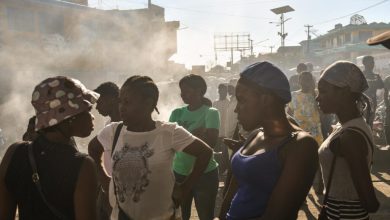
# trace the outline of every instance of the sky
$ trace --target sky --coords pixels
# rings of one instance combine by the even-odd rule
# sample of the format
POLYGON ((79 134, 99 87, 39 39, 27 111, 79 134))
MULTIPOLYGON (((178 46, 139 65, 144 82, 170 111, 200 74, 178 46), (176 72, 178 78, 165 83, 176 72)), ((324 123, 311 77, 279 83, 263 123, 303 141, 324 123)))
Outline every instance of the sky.
MULTIPOLYGON (((350 17, 354 14, 362 15, 368 23, 375 22, 381 22, 390 23, 390 0, 264 0, 183 0, 179 1, 169 0, 152 0, 152 3, 165 8, 165 15, 166 21, 180 21, 181 25, 178 31, 178 52, 170 58, 175 62, 185 64, 187 68, 193 65, 205 65, 209 67, 218 64, 225 65, 231 58, 230 52, 219 52, 217 62, 215 61, 214 44, 214 35, 224 33, 249 33, 254 44, 254 54, 270 52, 273 45, 273 53, 280 45, 280 38, 277 34, 280 28, 276 23, 281 20, 279 16, 274 14, 270 9, 288 5, 296 10, 285 14, 285 18, 290 18, 285 24, 285 30, 288 34, 285 42, 286 46, 298 45, 303 40, 307 39, 307 30, 303 25, 313 25, 312 39, 317 35, 321 35, 334 28, 335 24, 340 23, 347 26, 350 22, 350 17)), ((89 0, 90 7, 105 9, 135 9, 147 7, 147 0, 89 0)), ((240 58, 240 53, 236 51, 233 55, 235 62, 240 58)))

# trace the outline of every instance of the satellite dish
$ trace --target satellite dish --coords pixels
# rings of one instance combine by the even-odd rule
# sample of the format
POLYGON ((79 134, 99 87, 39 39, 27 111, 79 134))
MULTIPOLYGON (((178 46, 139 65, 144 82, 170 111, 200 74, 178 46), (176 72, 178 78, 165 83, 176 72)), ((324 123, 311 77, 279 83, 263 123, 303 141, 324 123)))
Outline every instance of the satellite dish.
POLYGON ((365 19, 362 15, 354 14, 356 15, 353 15, 350 19, 350 24, 355 25, 367 24, 366 20, 365 19))

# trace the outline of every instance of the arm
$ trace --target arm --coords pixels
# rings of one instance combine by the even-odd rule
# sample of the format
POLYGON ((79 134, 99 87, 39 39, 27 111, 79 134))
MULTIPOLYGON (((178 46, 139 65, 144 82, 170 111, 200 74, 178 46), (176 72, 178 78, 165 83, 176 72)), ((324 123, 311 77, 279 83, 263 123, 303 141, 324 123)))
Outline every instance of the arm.
POLYGON ((96 164, 96 167, 99 181, 102 185, 104 191, 108 193, 108 188, 110 180, 111 179, 106 172, 103 166, 102 161, 102 156, 104 151, 104 147, 102 145, 95 136, 90 142, 88 146, 88 153, 92 158, 96 164))
POLYGON ((219 215, 219 219, 224 220, 226 219, 227 212, 229 211, 232 200, 236 193, 238 188, 238 184, 234 176, 232 174, 228 185, 224 187, 227 187, 227 190, 222 202, 221 209, 219 215))
POLYGON ((385 102, 386 109, 390 108, 389 103, 390 105, 388 97, 388 92, 389 94, 388 88, 385 87, 384 90, 384 104, 385 102))
POLYGON ((212 148, 214 148, 218 140, 219 131, 218 129, 210 128, 205 128, 207 129, 202 128, 198 128, 193 131, 192 134, 197 137, 203 141, 212 148))
POLYGON ((318 165, 318 144, 312 137, 305 134, 299 134, 298 140, 294 145, 286 146, 280 153, 285 152, 282 171, 281 175, 271 195, 265 212, 261 219, 265 220, 281 219, 279 220, 292 219, 296 217, 295 215, 306 198, 312 184, 318 165))
POLYGON ((206 115, 206 122, 205 126, 206 128, 204 134, 204 139, 201 140, 205 141, 210 147, 214 148, 216 146, 218 139, 219 133, 219 129, 221 125, 220 122, 220 116, 218 110, 216 109, 211 108, 206 115))
POLYGON ((15 219, 16 209, 17 204, 11 193, 7 190, 5 182, 5 178, 7 170, 13 154, 19 144, 14 144, 9 147, 4 156, 1 162, 0 167, 0 219, 9 220, 13 220, 15 219))
POLYGON ((208 165, 213 152, 211 148, 209 147, 203 142, 198 139, 196 139, 183 150, 183 152, 184 152, 197 158, 196 159, 193 169, 191 173, 182 184, 181 183, 179 189, 176 188, 174 194, 175 199, 177 202, 178 205, 182 202, 180 200, 186 197, 190 192, 194 184, 200 177, 203 173, 207 167, 207 165, 208 165), (181 191, 177 193, 177 190, 181 191), (179 195, 176 194, 179 193, 179 195))
POLYGON ((364 138, 362 135, 353 131, 346 131, 340 138, 340 153, 346 160, 349 166, 353 182, 360 199, 362 206, 369 212, 376 212, 379 207, 379 203, 376 197, 374 187, 372 183, 371 177, 367 161, 368 147, 364 138))
POLYGON ((74 195, 75 220, 96 220, 97 218, 96 204, 97 190, 97 181, 96 168, 93 160, 88 156, 84 161, 81 167, 78 178, 74 195))

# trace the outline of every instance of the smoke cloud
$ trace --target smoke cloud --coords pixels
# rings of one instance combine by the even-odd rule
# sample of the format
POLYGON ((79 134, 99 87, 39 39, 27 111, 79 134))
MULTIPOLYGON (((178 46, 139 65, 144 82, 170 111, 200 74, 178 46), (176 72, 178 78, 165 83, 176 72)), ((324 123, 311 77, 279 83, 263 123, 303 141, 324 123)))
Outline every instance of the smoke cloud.
MULTIPOLYGON (((32 92, 35 86, 45 78, 60 75, 71 77, 78 79, 90 89, 94 89, 100 84, 107 81, 111 81, 121 86, 126 79, 133 75, 148 75, 157 83, 160 91, 160 99, 158 103, 160 114, 154 114, 155 119, 167 121, 172 110, 183 105, 178 84, 178 80, 189 72, 183 66, 170 62, 168 58, 176 52, 176 22, 165 22, 162 8, 155 6, 150 12, 146 9, 135 11, 103 11, 94 9, 63 9, 58 6, 49 11, 45 6, 35 5, 34 0, 26 1, 35 7, 43 7, 45 16, 41 17, 37 11, 32 11, 20 1, 7 1, 0 2, 0 7, 7 11, 14 7, 18 9, 19 16, 8 14, 5 20, 8 24, 7 28, 3 27, 1 39, 0 62, 0 127, 6 143, 0 147, 0 159, 7 145, 20 140, 27 127, 28 119, 35 114, 30 101, 32 92), (39 27, 30 27, 31 23, 28 18, 32 13, 39 21, 39 27), (61 33, 50 33, 56 30, 61 33)), ((91 137, 83 140, 77 139, 80 149, 85 152, 87 144, 92 137, 103 127, 105 119, 93 110, 95 117, 95 130, 91 137)), ((215 101, 217 84, 224 80, 211 77, 206 77, 211 86, 206 95, 215 101)))

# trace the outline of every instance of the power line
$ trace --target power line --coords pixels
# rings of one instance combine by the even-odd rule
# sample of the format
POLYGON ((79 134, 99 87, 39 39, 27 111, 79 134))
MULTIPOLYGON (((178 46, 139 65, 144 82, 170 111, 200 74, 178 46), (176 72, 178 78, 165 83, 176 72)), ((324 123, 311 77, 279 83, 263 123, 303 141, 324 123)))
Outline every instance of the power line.
POLYGON ((102 0, 101 3, 109 9, 112 10, 110 9, 115 9, 115 7, 111 5, 109 5, 106 1, 102 0))
POLYGON ((357 11, 351 13, 346 15, 331 19, 327 20, 314 24, 315 25, 319 25, 327 23, 341 19, 352 16, 353 15, 361 12, 372 8, 382 4, 389 1, 390 0, 383 0, 381 1, 369 6, 357 11))
POLYGON ((237 17, 249 19, 264 20, 275 20, 272 18, 261 17, 249 16, 241 15, 225 13, 218 12, 206 11, 190 9, 186 8, 182 8, 169 6, 163 6, 164 8, 176 10, 180 10, 192 12, 196 13, 209 14, 222 15, 224 16, 237 17))
MULTIPOLYGON (((186 11, 195 13, 208 14, 220 15, 224 16, 237 17, 248 19, 263 20, 274 20, 274 18, 261 17, 253 16, 249 16, 233 14, 220 12, 207 11, 194 9, 180 7, 170 6, 166 6, 162 5, 160 6, 166 9, 169 9, 182 11, 186 11)), ((128 2, 138 4, 142 4, 142 3, 134 1, 128 0, 122 0, 128 2)))
POLYGON ((222 3, 209 5, 194 5, 193 7, 201 8, 218 7, 222 7, 220 6, 226 7, 237 6, 241 6, 252 5, 266 3, 271 3, 283 1, 285 0, 264 0, 258 1, 258 0, 256 1, 247 2, 239 1, 231 1, 232 5, 231 3, 230 5, 228 1, 223 1, 222 3))

